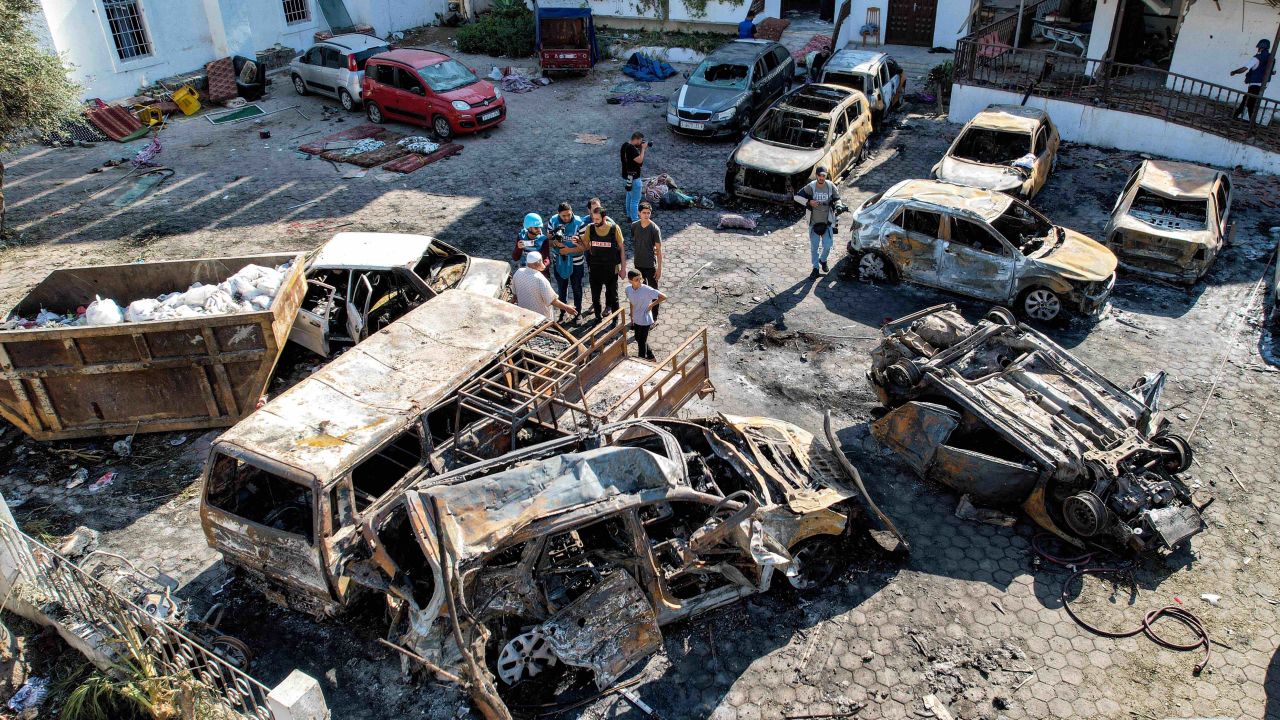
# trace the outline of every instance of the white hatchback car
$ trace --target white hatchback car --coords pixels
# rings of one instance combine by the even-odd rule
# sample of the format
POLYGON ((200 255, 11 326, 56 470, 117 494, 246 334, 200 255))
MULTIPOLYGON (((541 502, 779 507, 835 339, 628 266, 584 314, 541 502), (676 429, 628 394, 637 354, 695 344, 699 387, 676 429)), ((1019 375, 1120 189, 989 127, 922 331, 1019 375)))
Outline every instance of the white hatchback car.
POLYGON ((315 93, 337 98, 345 110, 353 111, 361 105, 361 90, 365 64, 368 59, 391 49, 385 41, 373 36, 352 33, 340 35, 321 41, 291 62, 289 67, 293 86, 299 95, 315 93))

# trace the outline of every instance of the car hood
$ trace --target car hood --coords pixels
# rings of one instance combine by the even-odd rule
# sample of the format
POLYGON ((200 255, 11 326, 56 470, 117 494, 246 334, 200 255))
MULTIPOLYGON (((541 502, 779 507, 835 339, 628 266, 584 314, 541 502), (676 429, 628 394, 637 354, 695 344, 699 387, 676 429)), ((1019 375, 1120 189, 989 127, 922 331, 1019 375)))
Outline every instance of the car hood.
POLYGON ((1126 213, 1115 218, 1109 230, 1120 229, 1137 231, 1149 236, 1162 238, 1173 243, 1179 243, 1197 246, 1214 247, 1220 243, 1211 230, 1182 230, 1167 228, 1162 228, 1145 222, 1126 213))
POLYGON ((1039 264, 1050 268, 1065 279, 1083 282, 1093 282, 1105 280, 1114 273, 1118 262, 1116 257, 1108 248, 1080 233, 1063 227, 1063 242, 1036 260, 1039 264))
POLYGON ((786 147, 770 144, 747 137, 735 152, 733 158, 736 163, 743 166, 783 175, 790 175, 811 169, 820 161, 824 153, 822 149, 810 150, 786 147))
POLYGON ((1027 176, 1010 166, 985 164, 962 160, 948 156, 939 163, 936 173, 939 180, 967 186, 1002 191, 1012 190, 1022 185, 1027 176))
POLYGON ((745 93, 740 90, 724 88, 716 88, 684 84, 675 95, 676 104, 677 108, 704 110, 713 112, 727 109, 735 105, 742 98, 745 93))
POLYGON ((449 101, 459 100, 474 105, 495 96, 493 85, 484 79, 480 81, 439 94, 443 98, 449 101))
POLYGON ((507 263, 500 261, 473 257, 469 260, 469 264, 465 275, 457 285, 457 289, 471 293, 488 297, 496 298, 500 297, 510 277, 510 271, 507 263))

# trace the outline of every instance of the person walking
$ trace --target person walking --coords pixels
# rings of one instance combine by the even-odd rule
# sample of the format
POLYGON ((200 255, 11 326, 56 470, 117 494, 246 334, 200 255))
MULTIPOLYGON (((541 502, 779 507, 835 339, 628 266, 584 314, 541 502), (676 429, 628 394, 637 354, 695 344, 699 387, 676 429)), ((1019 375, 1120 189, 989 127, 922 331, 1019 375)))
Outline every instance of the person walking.
POLYGON ((630 308, 631 328, 637 344, 638 357, 649 360, 657 360, 647 342, 649 334, 656 319, 658 305, 667 299, 666 295, 643 282, 644 278, 640 271, 633 269, 627 275, 629 283, 625 291, 630 308))
MULTIPOLYGON (((633 265, 642 275, 646 285, 655 289, 659 288, 659 281, 661 277, 663 264, 662 235, 660 227, 651 220, 652 212, 652 205, 646 201, 639 204, 639 221, 631 225, 631 234, 633 265)), ((655 322, 659 314, 655 307, 653 315, 655 322)))
POLYGON ((543 235, 543 219, 538 213, 528 213, 524 219, 522 229, 515 233, 515 246, 511 254, 511 260, 516 270, 528 266, 527 259, 529 253, 538 252, 545 257, 548 251, 546 239, 543 235))
POLYGON ((1264 38, 1259 41, 1256 46, 1257 52, 1246 65, 1231 71, 1230 76, 1245 74, 1246 94, 1243 98, 1233 114, 1233 120, 1240 120, 1247 111, 1249 123, 1255 123, 1262 87, 1271 67, 1270 41, 1264 38))
POLYGON ((569 202, 561 202, 557 214, 548 221, 550 256, 554 275, 557 285, 558 296, 561 302, 568 303, 568 289, 573 288, 573 304, 577 315, 581 313, 583 298, 583 282, 585 274, 585 245, 578 233, 586 224, 582 218, 574 214, 569 202))
POLYGON ((821 166, 816 169, 816 178, 804 187, 793 197, 794 201, 807 207, 809 211, 809 230, 811 249, 812 277, 817 278, 819 274, 828 272, 827 262, 833 243, 834 205, 841 198, 834 183, 828 179, 828 170, 821 166))
POLYGON ((629 141, 622 144, 620 149, 621 173, 627 184, 625 208, 628 219, 632 222, 638 221, 638 207, 643 192, 642 173, 642 167, 645 161, 647 149, 652 148, 652 142, 646 142, 643 133, 638 131, 633 133, 629 141))
POLYGON ((546 316, 548 320, 555 320, 553 308, 575 316, 578 311, 557 298, 545 274, 546 264, 540 252, 532 251, 526 255, 526 266, 518 269, 512 278, 512 291, 518 306, 546 316))
POLYGON ((584 238, 586 242, 588 277, 591 291, 592 307, 596 323, 603 319, 600 294, 603 290, 606 311, 611 314, 619 309, 617 285, 619 279, 626 277, 626 260, 622 232, 619 226, 607 217, 607 210, 601 205, 592 210, 592 221, 586 230, 584 238))

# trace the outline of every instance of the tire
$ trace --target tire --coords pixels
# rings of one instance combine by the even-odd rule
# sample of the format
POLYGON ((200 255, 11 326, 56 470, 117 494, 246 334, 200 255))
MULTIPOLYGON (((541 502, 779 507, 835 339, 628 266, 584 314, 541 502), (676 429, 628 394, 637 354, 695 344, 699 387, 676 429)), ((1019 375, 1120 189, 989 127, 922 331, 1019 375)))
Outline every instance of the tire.
POLYGON ((301 77, 296 74, 292 74, 292 83, 295 90, 298 95, 303 96, 309 95, 310 93, 301 77))
POLYGON ((454 134, 451 126, 447 118, 442 115, 435 115, 432 120, 432 129, 439 140, 446 141, 452 138, 454 134))
POLYGON ((839 565, 837 537, 821 535, 803 540, 791 549, 792 565, 788 570, 787 579, 791 587, 802 594, 815 591, 825 584, 835 573, 839 565))
POLYGON ((382 124, 385 122, 385 118, 379 106, 375 103, 371 102, 366 102, 366 115, 370 121, 376 124, 382 124))
POLYGON ((358 104, 346 89, 340 89, 338 93, 338 99, 343 108, 349 112, 357 110, 358 104))
POLYGON ((1189 469, 1192 463, 1194 452, 1186 439, 1179 435, 1172 433, 1167 433, 1152 438, 1153 443, 1159 447, 1167 449, 1174 453, 1165 460, 1164 465, 1166 471, 1172 474, 1179 474, 1189 469))
POLYGON ((862 282, 880 282, 891 283, 896 282, 898 275, 892 261, 880 252, 872 250, 858 255, 855 260, 856 275, 862 282))
POLYGON ((1037 286, 1026 289, 1020 296, 1017 305, 1019 313, 1032 320, 1043 323, 1052 322, 1062 317, 1063 303, 1061 298, 1056 292, 1044 287, 1037 286))
POLYGON ((1017 322, 1016 318, 1012 312, 1001 306, 994 306, 985 314, 985 319, 993 323, 1011 326, 1016 326, 1017 322))

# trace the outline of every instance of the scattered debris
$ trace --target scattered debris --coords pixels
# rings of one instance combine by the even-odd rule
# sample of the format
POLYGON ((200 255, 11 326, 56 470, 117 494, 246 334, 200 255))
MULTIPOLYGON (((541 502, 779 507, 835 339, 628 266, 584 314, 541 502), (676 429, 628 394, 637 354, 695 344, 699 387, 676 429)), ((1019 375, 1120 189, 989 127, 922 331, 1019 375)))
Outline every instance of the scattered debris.
POLYGON ((1017 519, 995 510, 975 507, 972 503, 970 495, 966 494, 961 497, 955 512, 956 517, 965 520, 975 521, 1002 527, 1012 527, 1017 523, 1017 519))
POLYGON ((116 455, 126 458, 132 454, 133 434, 126 437, 113 443, 112 448, 116 455))
POLYGON ((30 677, 10 699, 7 704, 8 709, 18 712, 25 712, 39 707, 43 702, 48 692, 49 686, 49 679, 41 677, 30 677))
POLYGON ((1218 606, 1221 599, 1220 595, 1208 593, 1205 593, 1200 596, 1202 600, 1208 603, 1213 606, 1218 606))
POLYGON ((89 473, 88 469, 81 467, 76 470, 66 484, 66 489, 75 489, 87 481, 89 473))
POLYGON ((99 493, 110 487, 114 482, 118 476, 118 472, 109 470, 101 476, 91 485, 87 489, 88 493, 95 494, 99 493))
POLYGON ((100 539, 100 533, 96 530, 79 525, 71 534, 62 539, 57 551, 59 555, 70 559, 74 559, 90 552, 98 546, 100 539))
POLYGON ((575 142, 580 144, 597 145, 602 145, 610 139, 605 135, 589 133, 575 133, 575 142))
POLYGON ((343 156, 350 156, 378 150, 387 145, 384 141, 366 138, 356 141, 349 147, 342 150, 339 154, 343 156))
POLYGON ((953 716, 944 704, 934 695, 930 694, 923 698, 923 703, 926 709, 930 711, 937 720, 954 720, 953 716))
POLYGON ((736 229, 755 230, 757 227, 757 219, 750 216, 732 213, 720 213, 717 226, 720 229, 736 229))
POLYGON ((435 152, 441 147, 439 143, 433 142, 429 138, 421 136, 408 136, 397 141, 397 145, 413 152, 428 155, 435 152))

